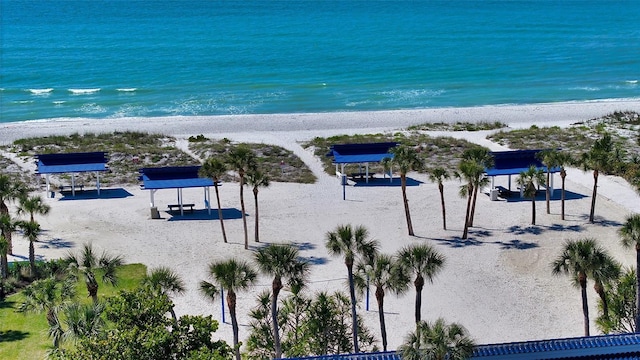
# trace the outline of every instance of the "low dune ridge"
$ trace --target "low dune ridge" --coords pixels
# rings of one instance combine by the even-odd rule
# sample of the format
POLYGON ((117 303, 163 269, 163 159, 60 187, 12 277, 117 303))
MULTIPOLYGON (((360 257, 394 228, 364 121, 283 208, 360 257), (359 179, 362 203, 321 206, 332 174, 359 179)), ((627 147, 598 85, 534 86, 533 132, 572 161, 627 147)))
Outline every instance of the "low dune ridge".
MULTIPOLYGON (((429 122, 502 122, 513 128, 536 126, 564 126, 619 111, 640 111, 640 100, 515 106, 497 106, 355 113, 256 115, 136 119, 76 119, 0 124, 0 143, 7 144, 18 138, 79 132, 146 131, 174 135, 184 147, 188 136, 202 134, 208 138, 275 144, 292 151, 304 161, 318 179, 314 184, 276 183, 260 190, 260 243, 253 243, 253 204, 251 192, 245 190, 251 250, 244 250, 242 222, 239 217, 239 184, 226 182, 221 188, 222 206, 230 216, 225 222, 229 244, 223 243, 218 220, 209 218, 204 209, 202 189, 184 189, 184 200, 199 209, 192 215, 169 215, 167 206, 176 202, 176 191, 160 190, 154 196, 162 219, 150 219, 149 193, 136 186, 111 187, 101 199, 46 198, 52 209, 49 215, 37 219, 46 231, 36 246, 36 255, 45 259, 58 258, 88 242, 111 253, 123 255, 128 263, 142 262, 150 268, 168 265, 182 276, 187 286, 186 294, 174 297, 177 314, 210 314, 221 322, 221 302, 212 303, 198 293, 198 282, 206 279, 209 262, 235 257, 251 261, 255 248, 271 243, 293 243, 312 265, 307 293, 339 290, 347 292, 344 259, 330 256, 325 247, 325 234, 342 224, 364 225, 372 237, 380 242, 381 252, 392 254, 410 244, 430 244, 447 257, 444 269, 423 291, 422 319, 433 320, 440 317, 463 324, 478 344, 578 336, 583 332, 580 293, 566 276, 552 276, 550 263, 558 256, 566 240, 593 237, 626 267, 635 264, 635 252, 621 248, 617 231, 629 213, 640 212, 640 197, 623 179, 607 176, 600 179, 594 224, 588 223, 593 175, 574 168, 568 168, 566 220, 560 220, 559 190, 551 204, 551 214, 546 214, 543 197, 539 197, 536 226, 530 226, 531 203, 518 197, 491 202, 486 187, 478 200, 475 220, 468 240, 461 239, 466 201, 458 195, 460 181, 451 179, 444 183, 448 230, 442 230, 439 188, 424 174, 410 172, 413 185, 407 188, 415 236, 407 236, 400 186, 347 186, 344 201, 339 179, 324 172, 320 160, 299 143, 320 136, 398 131, 408 126, 429 122)), ((401 296, 387 295, 385 304, 389 349, 396 349, 413 327, 414 289, 401 296)), ((248 311, 256 305, 257 294, 270 287, 270 279, 262 277, 250 291, 237 294, 241 341, 250 333, 248 311)), ((454 136, 497 150, 507 149, 486 139, 491 131, 453 132, 433 131, 428 134, 454 136)), ((367 312, 364 296, 359 298, 359 310, 373 334, 380 339, 377 307, 373 295, 367 312)), ((588 291, 592 333, 596 333, 597 296, 589 284, 588 291)), ((28 241, 16 235, 14 242, 15 260, 23 260, 28 255, 28 241)), ((215 334, 231 344, 232 333, 227 312, 227 320, 215 334)), ((507 179, 498 177, 495 184, 507 187, 507 179)), ((555 183, 558 188, 561 180, 556 174, 555 183)))

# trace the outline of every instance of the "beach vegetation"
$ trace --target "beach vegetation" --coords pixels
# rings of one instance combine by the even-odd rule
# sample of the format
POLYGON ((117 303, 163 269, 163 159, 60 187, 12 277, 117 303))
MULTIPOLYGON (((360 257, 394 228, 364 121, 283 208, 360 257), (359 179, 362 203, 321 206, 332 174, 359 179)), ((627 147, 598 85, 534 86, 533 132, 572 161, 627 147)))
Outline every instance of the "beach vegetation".
POLYGON ((269 177, 259 170, 253 169, 247 173, 246 180, 246 185, 252 188, 252 190, 254 197, 254 206, 255 210, 254 223, 254 241, 259 243, 259 207, 258 198, 259 188, 265 188, 269 187, 270 183, 269 177))
POLYGON ((538 169, 532 165, 525 171, 520 172, 516 182, 520 187, 524 189, 523 193, 525 197, 531 198, 532 210, 531 224, 536 226, 536 211, 535 200, 537 192, 537 188, 540 186, 546 186, 546 182, 544 176, 544 172, 542 169, 538 169))
POLYGON ((337 226, 334 231, 331 231, 326 234, 326 247, 330 255, 344 257, 344 263, 347 269, 347 274, 351 307, 352 324, 353 334, 352 332, 353 348, 355 353, 359 353, 358 332, 359 327, 356 307, 357 307, 355 292, 354 267, 355 262, 361 259, 367 259, 373 257, 378 252, 379 244, 376 240, 368 239, 368 230, 363 226, 358 226, 354 227, 350 224, 337 226))
POLYGON ((403 145, 401 145, 390 149, 389 151, 394 156, 383 159, 382 163, 386 171, 392 172, 394 168, 397 168, 400 175, 401 188, 406 220, 409 235, 414 237, 414 232, 412 224, 409 205, 407 195, 407 174, 411 171, 421 169, 423 164, 415 149, 411 147, 403 145))
POLYGON ((637 276, 635 268, 627 268, 620 274, 619 278, 604 284, 604 291, 607 295, 608 311, 605 316, 604 309, 604 303, 601 299, 598 306, 601 314, 596 320, 596 324, 599 330, 606 334, 613 333, 632 333, 636 332, 636 319, 637 311, 636 307, 637 291, 637 276))
POLYGON ((244 245, 245 249, 248 249, 248 234, 246 218, 246 213, 244 199, 245 174, 252 171, 256 168, 256 156, 247 146, 239 146, 234 148, 229 152, 227 160, 230 165, 236 172, 240 181, 240 195, 241 213, 242 217, 244 234, 244 245))
POLYGON ((579 161, 584 171, 592 170, 594 179, 590 212, 589 218, 589 222, 593 223, 594 221, 598 182, 600 172, 605 173, 610 172, 614 157, 614 153, 613 142, 610 134, 607 133, 593 143, 592 147, 588 151, 583 153, 579 161))
POLYGON ((239 331, 236 311, 237 301, 237 292, 245 290, 251 286, 255 281, 258 274, 250 264, 241 260, 231 259, 223 261, 209 263, 208 274, 220 288, 220 290, 214 284, 204 280, 200 282, 200 289, 202 294, 209 299, 213 301, 220 295, 222 291, 226 291, 226 298, 232 324, 233 338, 233 350, 236 360, 241 360, 240 351, 239 331))
POLYGON ((115 287, 118 283, 119 279, 117 270, 123 263, 123 258, 119 255, 114 256, 109 254, 105 251, 100 255, 96 253, 91 243, 84 243, 82 249, 77 253, 69 253, 63 261, 68 264, 68 271, 82 275, 85 282, 87 292, 89 297, 91 297, 94 303, 98 303, 98 297, 99 283, 97 280, 97 274, 101 275, 102 283, 109 284, 115 287), (97 269, 101 269, 100 273, 97 272, 97 269))
MULTIPOLYGON (((165 266, 161 266, 156 268, 151 269, 148 275, 142 280, 142 284, 150 287, 160 294, 170 297, 170 295, 178 295, 186 292, 186 287, 184 282, 179 275, 170 268, 165 266)), ((169 310, 169 311, 176 325, 178 324, 178 319, 174 310, 173 305, 169 310)))
POLYGON ((425 284, 425 280, 432 283, 435 276, 439 274, 443 268, 445 263, 445 256, 439 253, 432 247, 426 244, 413 244, 400 249, 397 255, 401 269, 405 276, 414 277, 414 285, 416 293, 415 298, 415 311, 414 311, 416 326, 420 323, 421 319, 422 297, 422 293, 425 284))
POLYGON ((635 327, 636 331, 640 331, 640 214, 635 214, 628 216, 625 222, 619 231, 622 245, 626 248, 635 248, 636 254, 636 284, 635 307, 635 327))
POLYGON ((283 280, 291 287, 296 287, 300 289, 304 286, 310 269, 309 263, 300 260, 298 249, 290 245, 284 244, 271 244, 261 248, 255 253, 255 261, 261 273, 273 277, 270 298, 271 325, 274 353, 268 358, 282 358, 282 352, 279 320, 278 313, 278 297, 281 291, 284 287, 283 280))
POLYGON ((490 122, 486 121, 482 121, 478 122, 458 122, 452 123, 440 122, 426 123, 410 126, 406 130, 415 131, 480 131, 493 130, 507 128, 508 125, 499 121, 490 122))
POLYGON ((22 231, 22 235, 29 241, 29 252, 30 274, 31 279, 35 279, 37 275, 36 263, 35 258, 35 251, 34 242, 38 241, 38 239, 42 231, 40 224, 34 221, 19 221, 16 226, 22 231))
POLYGON ((360 259, 356 265, 354 276, 354 280, 357 290, 361 293, 368 292, 371 285, 375 290, 374 294, 378 305, 378 313, 383 351, 387 351, 387 335, 384 310, 384 301, 385 293, 391 292, 397 295, 405 293, 408 289, 410 278, 406 272, 402 271, 401 265, 396 257, 381 253, 377 253, 372 257, 360 259))
MULTIPOLYGON (((27 189, 23 182, 17 181, 9 176, 4 174, 0 174, 0 216, 7 216, 11 219, 8 205, 24 197, 27 192, 27 189)), ((2 234, 7 242, 7 253, 12 256, 13 253, 12 234, 14 230, 12 227, 8 227, 2 226, 2 234)))
POLYGON ((219 188, 221 181, 222 177, 226 174, 227 170, 227 166, 225 162, 215 157, 209 157, 204 162, 201 167, 199 171, 199 175, 206 177, 211 178, 214 184, 214 188, 216 196, 219 222, 220 223, 223 240, 226 244, 228 242, 224 225, 223 213, 220 199, 219 188))
POLYGON ((573 285, 581 290, 583 316, 584 320, 584 336, 590 336, 589 312, 587 293, 587 282, 590 277, 592 281, 615 262, 605 249, 600 246, 594 238, 585 238, 583 239, 567 241, 563 247, 562 253, 552 262, 552 272, 554 275, 565 274, 570 276, 573 285))
POLYGON ((469 359, 473 353, 473 349, 475 345, 468 332, 462 325, 455 323, 447 324, 444 319, 439 318, 434 322, 420 321, 417 325, 415 332, 409 333, 404 342, 400 347, 398 351, 402 359, 407 360, 420 360, 424 359, 445 360, 460 360, 469 359))

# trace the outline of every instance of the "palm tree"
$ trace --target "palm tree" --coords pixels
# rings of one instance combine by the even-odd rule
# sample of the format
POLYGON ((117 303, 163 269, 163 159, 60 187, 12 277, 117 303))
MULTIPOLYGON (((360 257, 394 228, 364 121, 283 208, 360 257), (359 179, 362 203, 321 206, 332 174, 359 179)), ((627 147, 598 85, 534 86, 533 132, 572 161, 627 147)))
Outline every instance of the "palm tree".
POLYGON ((8 261, 7 257, 8 243, 4 237, 0 233, 0 300, 4 300, 6 295, 4 285, 6 280, 8 276, 8 261))
POLYGON ((258 250, 255 255, 255 260, 261 272, 269 276, 273 276, 272 286, 271 309, 272 328, 274 341, 275 353, 275 358, 282 358, 282 352, 278 320, 278 309, 277 302, 279 294, 283 287, 283 279, 292 284, 303 284, 310 268, 309 263, 299 260, 299 250, 290 245, 280 244, 272 244, 258 250))
POLYGON ((228 158, 230 163, 237 172, 240 179, 240 199, 244 233, 245 249, 248 249, 248 236, 246 218, 246 214, 243 193, 245 176, 246 172, 255 168, 256 164, 254 153, 248 147, 241 145, 232 149, 231 148, 228 158))
POLYGON ((545 181, 544 174, 543 170, 539 169, 532 165, 526 171, 522 171, 519 176, 516 182, 520 186, 524 189, 524 196, 531 198, 532 208, 532 225, 536 225, 536 216, 535 199, 537 190, 537 186, 541 185, 545 185, 545 181))
POLYGON ((450 174, 445 168, 441 167, 437 167, 429 170, 429 179, 433 182, 437 182, 440 194, 442 211, 443 229, 446 230, 446 213, 445 209, 444 188, 443 181, 450 178, 450 174))
POLYGON ((467 239, 468 235, 468 228, 471 226, 472 200, 478 177, 484 172, 484 167, 474 161, 467 160, 463 160, 459 163, 458 168, 459 172, 456 172, 456 176, 466 183, 460 186, 460 190, 459 193, 461 197, 467 197, 467 204, 465 216, 465 221, 462 239, 467 239))
POLYGON ((473 226, 478 191, 489 183, 489 179, 485 175, 485 169, 489 167, 493 164, 493 157, 487 148, 481 147, 474 147, 464 151, 462 155, 462 160, 470 161, 475 163, 478 165, 476 171, 474 171, 472 179, 473 183, 473 196, 472 205, 469 218, 469 226, 473 226))
POLYGON ((34 214, 43 215, 47 215, 52 208, 47 204, 46 204, 41 196, 23 196, 19 198, 19 205, 17 209, 17 212, 19 215, 28 213, 30 217, 30 222, 34 222, 34 214))
POLYGON ((358 338, 358 327, 356 307, 355 288, 353 273, 353 266, 357 257, 366 259, 374 256, 379 246, 378 242, 374 240, 368 240, 368 230, 362 226, 358 226, 354 229, 351 225, 340 225, 333 231, 326 234, 326 246, 330 255, 337 256, 343 256, 347 269, 351 303, 353 338, 354 349, 355 353, 359 353, 358 338))
POLYGON ((72 302, 64 305, 61 309, 63 313, 67 329, 63 331, 63 338, 66 340, 70 339, 75 340, 98 335, 105 326, 105 322, 102 315, 105 309, 105 303, 99 303, 83 304, 76 302, 72 302))
POLYGON ((422 162, 418 156, 415 149, 404 145, 401 145, 390 149, 390 152, 394 157, 384 159, 383 163, 386 169, 387 168, 394 165, 397 166, 400 174, 402 194, 409 236, 414 236, 406 190, 406 176, 409 171, 421 169, 422 165, 422 162))
POLYGON ((30 272, 30 276, 32 279, 35 278, 36 274, 35 253, 34 244, 37 240, 42 230, 40 226, 37 222, 33 221, 25 222, 27 221, 18 221, 18 226, 22 231, 24 236, 29 240, 29 252, 30 272))
POLYGON ((609 169, 613 154, 613 142, 610 134, 606 133, 602 138, 595 141, 590 150, 582 155, 581 162, 584 170, 586 171, 590 169, 593 170, 594 184, 592 194, 592 199, 589 220, 592 224, 594 221, 594 216, 597 192, 597 186, 599 173, 609 169))
POLYGON ((560 256, 552 263, 552 273, 555 275, 563 273, 571 276, 573 281, 574 286, 578 286, 581 289, 585 336, 589 336, 589 313, 586 287, 588 278, 594 277, 594 273, 600 272, 602 268, 608 261, 613 261, 603 248, 598 245, 595 239, 589 238, 578 240, 573 240, 567 241, 560 256))
POLYGON ((562 181, 561 192, 561 219, 565 221, 565 185, 567 173, 565 167, 570 164, 574 162, 574 160, 570 154, 566 152, 557 151, 554 156, 552 163, 557 167, 560 167, 560 176, 562 181))
POLYGON ((102 282, 111 284, 112 286, 116 286, 118 281, 117 271, 117 267, 123 265, 123 258, 120 256, 111 256, 104 251, 100 257, 96 256, 91 243, 85 243, 79 254, 68 254, 65 260, 69 265, 69 269, 73 272, 78 272, 83 275, 89 296, 92 298, 94 303, 98 303, 98 293, 99 285, 96 279, 95 273, 97 269, 102 269, 102 282))
MULTIPOLYGON (((165 266, 161 266, 151 270, 149 274, 143 279, 142 283, 150 286, 161 294, 165 294, 168 298, 170 294, 183 294, 186 290, 184 282, 177 273, 165 266)), ((172 305, 170 312, 175 323, 177 324, 178 320, 172 305)))
POLYGON ((378 306, 378 312, 380 324, 383 347, 383 351, 387 351, 387 337, 384 313, 384 300, 385 292, 390 291, 399 294, 403 293, 407 290, 410 279, 401 269, 397 261, 394 257, 384 254, 377 253, 374 257, 363 259, 356 265, 354 277, 355 285, 359 291, 368 291, 369 283, 375 287, 375 295, 378 306))
POLYGON ((430 246, 425 244, 413 244, 405 247, 398 252, 398 258, 405 274, 411 273, 415 275, 414 285, 416 290, 415 311, 415 319, 417 325, 421 320, 422 291, 426 280, 433 282, 434 277, 441 271, 444 266, 445 261, 445 257, 430 246))
POLYGON ((461 360, 470 358, 473 352, 474 344, 473 340, 469 336, 468 331, 462 326, 456 323, 446 324, 443 318, 438 318, 434 324, 422 321, 418 323, 416 332, 410 333, 405 342, 399 349, 402 359, 407 360, 420 360, 424 359, 445 360, 461 360))
POLYGON ((211 157, 206 160, 203 164, 200 169, 200 174, 203 176, 212 178, 216 195, 218 210, 218 215, 219 219, 224 242, 227 243, 226 232, 224 226, 223 214, 221 204, 219 193, 219 185, 221 176, 227 172, 226 164, 217 158, 211 157))
POLYGON ((621 273, 621 265, 611 257, 605 254, 598 254, 602 257, 599 261, 601 265, 598 268, 594 269, 592 276, 594 281, 594 289, 600 298, 602 305, 603 319, 608 319, 609 315, 608 299, 607 294, 605 291, 605 284, 609 284, 619 278, 621 273))
MULTIPOLYGON (((209 266, 209 274, 222 289, 227 291, 227 303, 232 323, 234 351, 236 360, 241 360, 239 348, 238 329, 238 325, 236 311, 236 302, 237 296, 235 292, 245 290, 254 283, 257 277, 256 271, 246 262, 233 259, 211 263, 209 266)), ((201 291, 204 295, 213 300, 218 296, 218 290, 215 285, 206 281, 201 281, 200 286, 201 291)))
POLYGON ((16 230, 18 222, 11 219, 10 213, 0 214, 0 236, 6 244, 6 250, 0 254, 0 263, 1 267, 0 272, 2 274, 2 278, 5 279, 8 275, 8 260, 7 255, 10 254, 9 249, 9 239, 5 236, 8 234, 12 234, 16 230))
POLYGON ((629 248, 635 245, 636 255, 636 313, 635 326, 636 332, 640 332, 640 214, 634 214, 629 216, 628 216, 625 222, 619 232, 621 236, 621 242, 624 247, 629 248))
MULTIPOLYGON (((551 180, 551 170, 561 165, 558 162, 559 151, 555 149, 546 149, 539 152, 535 155, 547 169, 546 174, 546 184, 549 185, 551 180)), ((550 214, 550 198, 551 194, 549 186, 546 186, 546 192, 545 190, 546 200, 546 210, 547 214, 550 214)))
POLYGON ((246 174, 247 185, 253 187, 254 200, 255 208, 255 242, 259 242, 259 221, 258 200, 258 196, 259 188, 262 187, 267 188, 270 184, 269 179, 267 175, 260 171, 254 169, 246 174))
MULTIPOLYGON (((23 197, 27 190, 25 186, 21 183, 13 180, 6 174, 0 174, 0 215, 9 215, 8 203, 15 201, 23 197)), ((13 255, 12 238, 12 231, 3 228, 3 235, 8 243, 8 254, 13 255)))

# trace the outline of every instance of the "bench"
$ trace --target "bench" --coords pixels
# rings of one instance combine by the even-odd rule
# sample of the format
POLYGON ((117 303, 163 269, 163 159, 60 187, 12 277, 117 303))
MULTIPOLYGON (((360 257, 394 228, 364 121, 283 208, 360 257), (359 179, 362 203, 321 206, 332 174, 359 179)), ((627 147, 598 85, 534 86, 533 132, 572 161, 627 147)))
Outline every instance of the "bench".
MULTIPOLYGON (((182 208, 183 210, 187 210, 187 208, 189 212, 193 212, 195 204, 182 204, 182 208)), ((169 211, 174 211, 172 210, 177 209, 179 210, 181 205, 179 204, 170 204, 169 206, 168 204, 169 211)))
MULTIPOLYGON (((365 172, 357 172, 353 173, 350 173, 349 176, 350 177, 355 179, 356 178, 364 179, 367 175, 367 173, 365 172)), ((374 173, 370 171, 368 175, 370 179, 373 179, 374 177, 374 173)))
MULTIPOLYGON (((66 190, 71 191, 73 190, 72 186, 68 185, 62 185, 59 187, 61 192, 66 190)), ((80 184, 79 185, 75 185, 75 190, 83 191, 84 187, 84 185, 80 184)))

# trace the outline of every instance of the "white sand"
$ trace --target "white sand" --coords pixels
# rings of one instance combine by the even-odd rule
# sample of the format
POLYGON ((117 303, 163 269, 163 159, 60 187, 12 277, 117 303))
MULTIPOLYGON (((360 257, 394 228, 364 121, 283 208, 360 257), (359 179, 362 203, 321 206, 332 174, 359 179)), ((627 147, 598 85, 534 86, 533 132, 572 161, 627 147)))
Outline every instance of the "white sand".
MULTIPOLYGON (((505 342, 582 335, 582 315, 579 290, 572 288, 568 277, 552 277, 549 263, 558 255, 565 240, 593 236, 626 266, 634 264, 634 251, 621 248, 616 231, 628 213, 640 211, 640 198, 623 180, 602 176, 596 208, 597 224, 588 224, 592 176, 576 169, 569 169, 567 191, 585 196, 566 202, 566 221, 559 220, 560 201, 552 202, 551 215, 546 215, 544 201, 537 202, 537 226, 530 229, 531 205, 529 201, 490 201, 488 196, 479 196, 475 222, 468 241, 460 241, 466 203, 457 194, 460 183, 454 180, 445 183, 448 230, 442 230, 438 187, 421 174, 411 174, 411 178, 424 182, 418 186, 408 187, 408 194, 416 237, 407 236, 400 187, 347 187, 344 202, 338 179, 323 173, 318 159, 297 143, 318 136, 389 131, 413 124, 441 121, 502 121, 513 127, 564 125, 597 117, 619 110, 640 111, 640 101, 628 101, 524 106, 512 106, 364 113, 260 115, 188 118, 70 120, 0 124, 0 144, 25 136, 130 130, 161 132, 183 138, 201 133, 208 137, 276 144, 290 149, 303 159, 319 179, 314 185, 275 183, 260 192, 260 227, 262 243, 293 242, 300 246, 302 256, 312 261, 310 292, 322 290, 345 290, 346 271, 342 259, 329 257, 324 246, 325 234, 340 224, 364 225, 380 243, 382 252, 392 253, 409 244, 428 243, 448 257, 445 269, 423 292, 423 319, 444 318, 462 323, 479 343, 505 342)), ((36 247, 36 255, 54 259, 90 240, 97 247, 126 257, 127 262, 142 262, 150 267, 168 265, 180 273, 188 285, 187 294, 175 297, 177 314, 210 314, 221 321, 220 302, 212 303, 197 294, 198 281, 206 279, 207 263, 231 257, 251 259, 253 253, 243 249, 242 220, 230 219, 225 222, 230 244, 223 244, 218 220, 171 221, 171 215, 162 212, 163 220, 150 220, 149 193, 136 187, 127 187, 133 196, 115 199, 62 201, 59 196, 45 200, 53 207, 50 216, 38 218, 46 232, 36 247)), ((385 308, 390 349, 395 349, 412 328, 414 291, 401 296, 387 295, 385 308)), ((241 339, 246 339, 250 320, 246 314, 255 303, 256 294, 270 287, 270 279, 263 277, 251 291, 239 294, 238 305, 241 339)), ((228 183, 221 188, 223 207, 239 209, 238 183, 228 183)), ((379 337, 377 306, 372 295, 369 312, 365 311, 364 296, 360 300, 361 311, 371 331, 379 337)), ((469 139, 495 149, 503 148, 486 140, 487 132, 461 133, 446 134, 469 139)), ((174 190, 156 192, 156 203, 161 211, 177 200, 174 190)), ((251 244, 253 250, 253 204, 251 191, 245 191, 251 244)), ((202 189, 184 191, 184 200, 203 208, 202 189)), ((28 242, 15 236, 15 253, 23 257, 28 255, 28 242)), ((227 324, 222 324, 217 335, 231 343, 231 327, 227 312, 227 324)), ((589 288, 591 319, 596 317, 596 293, 589 288)), ((498 178, 495 183, 506 187, 506 179, 498 178)), ((597 332, 592 321, 592 334, 597 332)))

